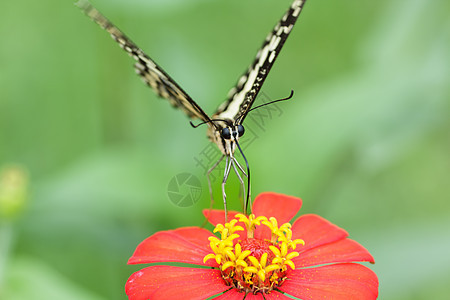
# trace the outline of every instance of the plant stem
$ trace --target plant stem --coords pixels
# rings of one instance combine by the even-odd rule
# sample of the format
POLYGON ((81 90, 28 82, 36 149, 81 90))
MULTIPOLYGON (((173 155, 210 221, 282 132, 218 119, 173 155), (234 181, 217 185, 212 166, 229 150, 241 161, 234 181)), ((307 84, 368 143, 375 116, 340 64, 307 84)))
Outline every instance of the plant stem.
POLYGON ((13 234, 13 229, 12 222, 4 220, 5 221, 0 221, 0 299, 2 299, 1 291, 3 291, 4 284, 6 273, 7 268, 8 260, 12 246, 13 234))

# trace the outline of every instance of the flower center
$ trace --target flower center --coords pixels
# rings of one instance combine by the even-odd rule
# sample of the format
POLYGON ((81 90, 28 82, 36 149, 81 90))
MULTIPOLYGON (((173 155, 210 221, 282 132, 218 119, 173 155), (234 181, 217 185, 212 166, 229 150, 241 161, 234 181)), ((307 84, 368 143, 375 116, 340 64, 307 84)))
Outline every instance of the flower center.
POLYGON ((210 259, 215 259, 219 265, 222 276, 226 283, 242 292, 255 294, 260 293, 268 293, 282 284, 286 278, 287 268, 296 269, 292 259, 300 254, 294 251, 298 243, 304 245, 304 241, 300 239, 292 240, 291 224, 286 223, 278 227, 278 221, 273 217, 267 218, 263 216, 255 217, 253 214, 248 217, 242 214, 237 214, 234 219, 224 225, 219 224, 215 227, 214 232, 220 232, 220 238, 214 237, 209 238, 211 248, 213 253, 209 254, 204 257, 204 262, 210 259), (271 239, 260 239, 254 238, 254 231, 259 226, 265 226, 269 228, 271 232, 271 239), (243 226, 235 225, 238 221, 244 223, 247 230, 247 237, 242 239, 235 232, 244 230, 243 226))

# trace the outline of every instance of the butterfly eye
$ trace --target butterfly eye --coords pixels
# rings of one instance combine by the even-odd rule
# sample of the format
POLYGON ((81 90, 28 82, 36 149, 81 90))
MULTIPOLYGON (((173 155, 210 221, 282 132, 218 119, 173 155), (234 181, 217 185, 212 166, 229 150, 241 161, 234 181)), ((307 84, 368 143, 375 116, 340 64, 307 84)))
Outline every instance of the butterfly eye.
POLYGON ((229 128, 227 127, 226 127, 222 129, 221 136, 225 139, 231 139, 231 133, 229 128))
POLYGON ((243 126, 242 125, 238 125, 237 128, 239 138, 240 137, 244 134, 245 130, 243 126))

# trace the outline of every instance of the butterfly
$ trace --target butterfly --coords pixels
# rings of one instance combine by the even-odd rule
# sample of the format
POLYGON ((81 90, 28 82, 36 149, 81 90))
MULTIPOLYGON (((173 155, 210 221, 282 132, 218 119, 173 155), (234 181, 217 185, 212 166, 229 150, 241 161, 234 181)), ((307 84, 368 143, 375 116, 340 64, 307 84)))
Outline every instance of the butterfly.
POLYGON ((110 34, 115 41, 136 61, 134 66, 137 73, 143 80, 150 87, 161 97, 166 99, 175 107, 181 110, 191 119, 198 119, 202 122, 196 125, 191 122, 193 128, 204 124, 208 126, 207 135, 210 140, 217 145, 222 154, 221 158, 208 170, 207 175, 210 194, 212 200, 212 192, 210 174, 220 163, 225 157, 225 168, 222 183, 222 191, 225 213, 227 217, 226 196, 225 187, 231 168, 236 173, 245 194, 245 185, 239 171, 247 178, 247 191, 243 209, 246 214, 250 203, 250 171, 248 162, 239 144, 239 140, 243 135, 245 131, 243 123, 247 115, 250 111, 267 104, 292 98, 293 92, 287 97, 251 108, 270 70, 292 29, 301 11, 306 0, 295 0, 264 41, 253 62, 239 79, 236 85, 230 91, 225 102, 221 104, 213 115, 209 116, 159 65, 146 54, 121 31, 86 0, 80 0, 76 4, 91 19, 110 34), (246 166, 245 171, 234 155, 237 148, 245 161, 246 166))

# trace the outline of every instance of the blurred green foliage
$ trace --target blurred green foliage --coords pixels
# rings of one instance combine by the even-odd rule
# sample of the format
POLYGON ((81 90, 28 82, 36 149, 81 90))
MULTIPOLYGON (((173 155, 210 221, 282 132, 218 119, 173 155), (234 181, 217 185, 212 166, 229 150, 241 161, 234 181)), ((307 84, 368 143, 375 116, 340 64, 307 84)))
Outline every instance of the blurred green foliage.
MULTIPOLYGON (((19 163, 29 174, 29 198, 20 218, 2 222, 0 233, 0 299, 125 299, 124 284, 129 275, 143 266, 126 266, 127 260, 138 243, 155 231, 202 224, 201 210, 209 206, 206 179, 194 160, 208 144, 204 128, 192 129, 186 117, 161 100, 134 75, 131 59, 99 28, 87 18, 69 1, 1 1, 0 11, 0 167, 19 163), (193 173, 204 184, 201 199, 193 208, 178 208, 168 200, 167 185, 172 177, 181 172, 193 173)), ((245 150, 252 172, 252 194, 273 191, 301 197, 304 202, 301 213, 318 213, 350 232, 350 237, 367 246, 377 262, 371 267, 380 278, 380 299, 448 299, 450 275, 450 236, 448 232, 450 205, 450 2, 441 0, 319 1, 308 0, 296 26, 263 88, 263 93, 274 99, 285 97, 294 88, 294 100, 278 104, 283 113, 268 119, 258 137, 245 150)), ((208 112, 213 112, 253 58, 264 37, 290 4, 291 0, 209 1, 98 1, 92 3, 126 33, 167 71, 208 112)), ((233 174, 227 187, 230 208, 239 209, 237 180, 233 174)), ((215 194, 220 200, 220 186, 216 181, 215 194)))

